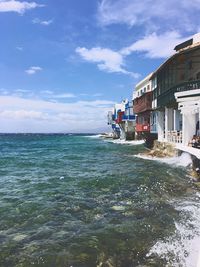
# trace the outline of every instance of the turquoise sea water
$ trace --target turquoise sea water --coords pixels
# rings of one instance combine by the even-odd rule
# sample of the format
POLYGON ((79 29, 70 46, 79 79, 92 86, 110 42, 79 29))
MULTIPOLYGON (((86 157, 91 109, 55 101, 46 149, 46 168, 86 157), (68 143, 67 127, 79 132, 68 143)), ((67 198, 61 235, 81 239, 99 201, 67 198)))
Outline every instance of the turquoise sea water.
POLYGON ((43 266, 48 267, 118 267, 153 266, 157 267, 168 266, 184 266, 191 267, 195 266, 198 252, 193 247, 198 248, 195 242, 199 242, 198 224, 200 220, 199 207, 200 197, 196 188, 190 180, 186 168, 138 158, 134 156, 146 149, 141 145, 123 145, 81 135, 41 135, 0 135, 0 266, 7 267, 43 266))

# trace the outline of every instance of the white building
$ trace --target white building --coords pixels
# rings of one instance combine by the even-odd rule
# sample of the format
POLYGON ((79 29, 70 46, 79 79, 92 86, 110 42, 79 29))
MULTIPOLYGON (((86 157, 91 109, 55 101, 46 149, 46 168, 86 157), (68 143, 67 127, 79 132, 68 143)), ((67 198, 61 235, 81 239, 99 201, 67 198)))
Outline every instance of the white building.
POLYGON ((153 94, 152 109, 154 109, 151 118, 151 131, 157 131, 158 135, 158 141, 165 142, 169 142, 183 145, 187 147, 193 136, 197 134, 196 127, 199 120, 199 110, 200 88, 200 33, 185 42, 176 46, 175 48, 176 52, 157 69, 152 76, 152 86, 153 94))
POLYGON ((199 135, 200 137, 199 127, 198 125, 200 121, 200 89, 196 89, 196 90, 187 91, 176 93, 175 94, 176 100, 178 103, 178 108, 180 111, 182 118, 182 144, 187 145, 192 139, 194 135, 199 135))
POLYGON ((115 134, 119 134, 119 137, 122 139, 126 139, 126 140, 130 139, 134 139, 135 135, 135 116, 133 112, 133 104, 127 100, 124 100, 120 103, 116 103, 112 111, 108 113, 108 124, 112 125, 113 131, 117 133, 115 134))

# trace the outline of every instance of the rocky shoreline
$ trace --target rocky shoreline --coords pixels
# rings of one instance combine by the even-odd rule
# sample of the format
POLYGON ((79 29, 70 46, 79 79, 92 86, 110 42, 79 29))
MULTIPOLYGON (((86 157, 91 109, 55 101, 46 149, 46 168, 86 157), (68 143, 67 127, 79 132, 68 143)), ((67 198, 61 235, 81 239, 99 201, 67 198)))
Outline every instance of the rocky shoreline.
MULTIPOLYGON (((169 157, 167 158, 180 156, 183 152, 177 149, 173 144, 156 141, 155 140, 153 147, 143 154, 144 155, 148 157, 154 158, 155 157, 159 158, 163 158, 167 157, 169 157)), ((194 181, 199 183, 199 188, 200 186, 200 160, 194 156, 192 155, 191 154, 192 164, 192 168, 190 172, 190 174, 194 181)))

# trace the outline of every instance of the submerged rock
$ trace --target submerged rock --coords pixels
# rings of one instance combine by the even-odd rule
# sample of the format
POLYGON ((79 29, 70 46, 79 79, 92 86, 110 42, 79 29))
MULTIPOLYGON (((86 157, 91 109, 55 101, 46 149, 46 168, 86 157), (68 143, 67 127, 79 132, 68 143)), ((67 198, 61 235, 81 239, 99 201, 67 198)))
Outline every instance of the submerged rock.
POLYGON ((119 205, 115 205, 111 207, 112 210, 119 211, 124 211, 125 209, 125 207, 120 205, 118 206, 119 205))
POLYGON ((23 240, 28 236, 24 234, 18 234, 14 236, 13 239, 13 240, 18 242, 23 240))

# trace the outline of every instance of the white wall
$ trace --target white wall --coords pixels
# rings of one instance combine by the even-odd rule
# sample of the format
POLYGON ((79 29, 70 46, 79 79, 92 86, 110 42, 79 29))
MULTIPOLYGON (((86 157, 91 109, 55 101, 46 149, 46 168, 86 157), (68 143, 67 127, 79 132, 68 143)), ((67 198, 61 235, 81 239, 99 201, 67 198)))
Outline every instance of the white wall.
POLYGON ((164 112, 160 111, 158 111, 157 117, 157 121, 158 125, 157 123, 158 128, 157 126, 158 134, 158 141, 161 141, 161 143, 164 139, 164 112))
POLYGON ((184 145, 188 145, 189 142, 192 138, 194 134, 195 136, 196 128, 196 116, 195 114, 187 113, 185 114, 183 114, 183 143, 184 145))

